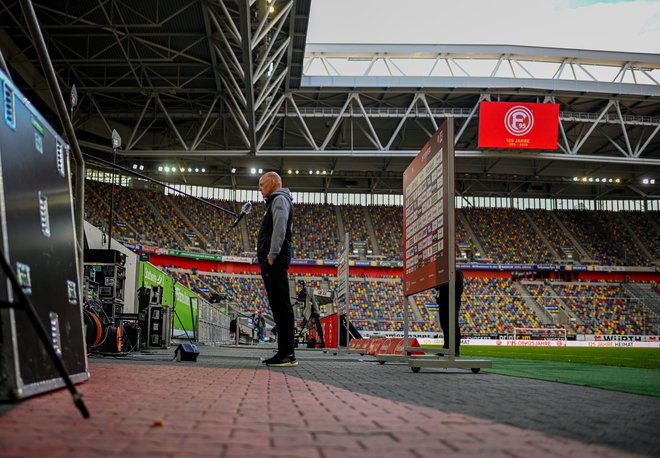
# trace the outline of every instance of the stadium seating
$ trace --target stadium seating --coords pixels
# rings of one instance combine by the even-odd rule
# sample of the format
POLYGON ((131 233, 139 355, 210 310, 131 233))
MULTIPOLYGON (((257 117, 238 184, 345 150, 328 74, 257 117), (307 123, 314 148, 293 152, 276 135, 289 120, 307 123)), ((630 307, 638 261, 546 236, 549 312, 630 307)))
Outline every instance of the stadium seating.
POLYGON ((464 210, 467 220, 482 243, 486 256, 496 262, 511 263, 551 263, 554 258, 549 249, 538 233, 524 216, 522 210, 499 208, 470 208, 464 210))
MULTIPOLYGON (((468 227, 464 227, 462 218, 456 218, 456 243, 472 245, 478 241, 484 250, 480 258, 498 263, 544 264, 567 258, 564 248, 572 247, 577 255, 581 254, 574 241, 587 253, 586 261, 607 265, 634 265, 649 266, 660 259, 660 232, 658 224, 658 212, 617 212, 570 210, 521 210, 502 208, 460 208, 476 240, 472 240, 468 227)), ((165 196, 162 191, 115 186, 115 207, 113 233, 123 240, 130 240, 154 247, 184 249, 231 255, 255 255, 256 239, 264 206, 263 202, 253 203, 253 210, 236 229, 230 228, 234 218, 196 200, 178 195, 165 196)), ((394 206, 376 206, 295 204, 294 259, 336 259, 340 236, 337 229, 343 225, 353 241, 366 242, 367 249, 378 251, 386 258, 400 260, 402 251, 402 208, 394 206), (373 226, 375 240, 370 235, 369 220, 373 226)), ((110 184, 87 180, 86 219, 100 228, 107 224, 110 184)), ((238 202, 210 201, 238 213, 241 206, 238 202)))
POLYGON ((363 206, 349 205, 341 205, 340 209, 345 230, 349 234, 351 242, 367 242, 366 248, 371 249, 371 242, 365 216, 364 208, 363 206))
POLYGON ((323 205, 297 204, 295 207, 295 223, 293 227, 294 247, 294 257, 300 259, 336 259, 339 242, 338 226, 337 222, 336 209, 335 205, 323 205))
POLYGON ((402 237, 403 235, 402 224, 393 224, 393 222, 398 222, 403 220, 403 211, 402 207, 396 206, 370 206, 369 210, 376 237, 376 241, 380 249, 380 254, 389 259, 402 259, 402 237))
POLYGON ((644 307, 642 302, 630 296, 620 284, 576 283, 553 283, 552 287, 577 317, 580 322, 575 326, 578 334, 592 333, 603 334, 651 334, 651 322, 658 317, 653 316, 649 310, 644 307))

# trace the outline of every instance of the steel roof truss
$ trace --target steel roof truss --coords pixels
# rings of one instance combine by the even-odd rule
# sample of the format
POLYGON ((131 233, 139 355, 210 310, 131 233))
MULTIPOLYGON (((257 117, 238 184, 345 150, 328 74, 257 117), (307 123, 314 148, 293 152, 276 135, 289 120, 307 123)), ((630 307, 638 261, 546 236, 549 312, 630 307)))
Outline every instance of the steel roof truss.
POLYGON ((383 149, 382 145, 374 128, 368 116, 360 99, 359 94, 355 99, 360 109, 369 128, 373 137, 368 136, 377 148, 382 151, 383 149))
POLYGON ((155 96, 157 103, 160 107, 164 114, 167 122, 173 131, 181 145, 182 145, 185 151, 188 151, 189 149, 179 131, 170 116, 167 110, 159 96, 160 95, 155 96))

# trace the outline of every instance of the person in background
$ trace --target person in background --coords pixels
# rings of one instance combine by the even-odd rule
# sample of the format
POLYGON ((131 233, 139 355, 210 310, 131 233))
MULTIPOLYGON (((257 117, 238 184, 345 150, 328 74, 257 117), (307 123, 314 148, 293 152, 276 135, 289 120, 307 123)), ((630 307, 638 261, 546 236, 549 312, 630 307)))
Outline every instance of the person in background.
MULTIPOLYGON (((438 309, 440 325, 443 332, 444 341, 443 348, 448 350, 449 346, 449 282, 437 286, 437 292, 436 301, 438 305, 438 309)), ((455 356, 460 356, 460 351, 461 333, 459 323, 459 314, 461 306, 461 301, 464 288, 464 277, 462 271, 457 269, 455 277, 455 306, 456 310, 455 317, 455 356)))
POLYGON ((304 304, 302 315, 303 319, 300 326, 303 330, 306 328, 312 329, 314 326, 319 342, 318 348, 325 348, 324 334, 320 319, 320 307, 316 299, 312 288, 307 288, 305 281, 301 280, 299 282, 302 288, 296 299, 304 304))
POLYGON ((294 350, 294 315, 291 301, 288 277, 288 270, 291 262, 292 242, 293 207, 291 194, 288 188, 282 188, 282 179, 276 172, 267 172, 259 178, 259 189, 266 201, 266 209, 261 224, 257 239, 257 256, 274 321, 278 331, 278 350, 274 356, 263 362, 269 366, 297 366, 294 350))

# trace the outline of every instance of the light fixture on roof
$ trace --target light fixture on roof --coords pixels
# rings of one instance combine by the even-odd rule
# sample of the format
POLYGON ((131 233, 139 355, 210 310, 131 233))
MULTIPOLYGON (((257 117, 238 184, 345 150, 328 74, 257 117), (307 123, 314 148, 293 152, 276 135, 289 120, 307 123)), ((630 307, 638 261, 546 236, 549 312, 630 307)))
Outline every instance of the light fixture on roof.
POLYGON ((251 174, 256 174, 256 168, 251 168, 251 174))
POLYGON ((295 174, 299 174, 299 170, 295 170, 295 174))
POLYGON ((579 179, 576 175, 574 178, 573 176, 573 181, 579 181, 579 179))
POLYGON ((195 172, 198 173, 199 172, 199 168, 195 168, 195 172))
POLYGON ((187 169, 189 173, 192 172, 192 168, 188 167, 190 168, 187 169))
POLYGON ((587 177, 583 177, 582 180, 582 182, 587 182, 587 177))
POLYGON ((292 170, 290 168, 288 171, 288 174, 292 174, 292 170))
POLYGON ((138 165, 137 164, 133 164, 132 167, 133 169, 137 169, 138 167, 138 165))
POLYGON ((203 173, 207 172, 206 171, 205 168, 202 168, 201 171, 203 173))
POLYGON ((139 170, 142 171, 144 170, 144 165, 139 165, 139 170))
POLYGON ((259 168, 258 171, 259 174, 262 174, 263 173, 263 169, 261 168, 259 168))
POLYGON ((309 174, 312 175, 313 173, 313 171, 311 170, 309 170, 309 174))
POLYGON ((595 178, 596 183, 597 182, 600 182, 600 178, 595 178))
POLYGON ((616 178, 615 181, 616 183, 620 183, 621 182, 620 178, 616 178))
POLYGON ((169 172, 170 171, 170 167, 169 166, 165 166, 164 170, 165 172, 169 172))
POLYGON ((323 170, 322 174, 325 175, 326 175, 326 170, 323 170))
POLYGON ((316 174, 319 175, 320 173, 320 171, 318 170, 316 170, 316 174))
POLYGON ((161 172, 163 171, 163 166, 158 166, 158 171, 161 172))
POLYGON ((642 180, 642 183, 645 184, 649 184, 649 180, 650 179, 646 178, 642 180))
POLYGON ((610 177, 608 181, 610 182, 608 183, 610 183, 614 182, 613 181, 612 177, 611 179, 610 177))
POLYGON ((184 167, 180 167, 180 171, 181 173, 185 172, 185 168, 184 167))
POLYGON ((594 181, 593 177, 589 177, 588 180, 589 182, 593 182, 594 181))
POLYGON ((232 168, 231 171, 231 173, 236 173, 236 168, 232 168))

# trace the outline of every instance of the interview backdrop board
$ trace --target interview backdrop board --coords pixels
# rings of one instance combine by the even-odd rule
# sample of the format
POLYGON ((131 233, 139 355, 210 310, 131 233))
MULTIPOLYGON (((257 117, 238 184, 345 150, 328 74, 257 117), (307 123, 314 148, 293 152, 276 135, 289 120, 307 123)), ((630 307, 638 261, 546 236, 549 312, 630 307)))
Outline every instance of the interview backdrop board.
MULTIPOLYGON (((3 117, 0 121, 0 245, 3 255, 17 275, 22 290, 34 305, 39 319, 46 329, 53 345, 73 381, 78 382, 89 379, 83 326, 79 270, 77 256, 68 145, 46 121, 4 74, 0 73, 3 117)), ((37 334, 24 309, 2 307, 0 311, 0 400, 18 399, 62 387, 64 383, 37 334)), ((17 299, 3 271, 0 275, 0 301, 14 303, 17 299)))
POLYGON ((403 276, 405 296, 415 294, 449 281, 450 268, 455 264, 454 246, 454 124, 452 120, 444 122, 432 136, 403 174, 404 210, 404 272, 403 276))

